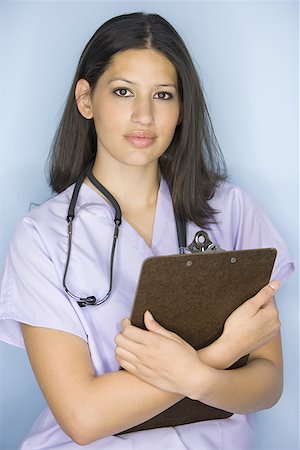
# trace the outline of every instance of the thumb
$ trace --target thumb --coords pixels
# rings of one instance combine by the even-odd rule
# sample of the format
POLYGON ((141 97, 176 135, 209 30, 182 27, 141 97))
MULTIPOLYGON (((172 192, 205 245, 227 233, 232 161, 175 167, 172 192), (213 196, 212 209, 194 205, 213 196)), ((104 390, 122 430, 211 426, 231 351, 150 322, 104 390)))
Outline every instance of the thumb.
POLYGON ((270 301, 270 300, 275 294, 279 288, 280 284, 278 280, 273 280, 267 285, 262 288, 252 299, 255 304, 256 308, 259 309, 263 306, 270 301))
POLYGON ((170 337, 170 332, 163 327, 156 321, 151 313, 147 310, 144 314, 144 321, 145 325, 148 330, 159 334, 165 336, 170 337))

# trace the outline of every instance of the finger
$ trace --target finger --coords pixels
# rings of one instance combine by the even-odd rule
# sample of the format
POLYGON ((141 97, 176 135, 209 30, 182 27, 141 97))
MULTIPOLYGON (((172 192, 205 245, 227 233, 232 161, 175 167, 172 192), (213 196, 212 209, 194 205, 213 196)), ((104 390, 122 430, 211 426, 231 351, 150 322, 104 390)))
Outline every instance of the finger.
POLYGON ((152 369, 152 365, 151 361, 148 361, 148 360, 143 353, 137 354, 132 353, 121 347, 117 346, 115 350, 115 355, 116 359, 119 363, 119 365, 121 361, 125 361, 135 367, 137 371, 142 372, 151 371, 152 369))
POLYGON ((133 374, 139 378, 151 384, 153 384, 153 372, 151 368, 149 368, 138 362, 136 364, 134 361, 132 362, 126 359, 121 357, 122 358, 117 358, 117 360, 121 367, 127 371, 133 374))
POLYGON ((126 361, 131 364, 134 365, 136 365, 138 361, 138 357, 125 349, 121 347, 117 346, 115 350, 115 355, 116 359, 120 362, 122 360, 126 361))
POLYGON ((156 321, 151 313, 147 310, 144 314, 144 321, 145 325, 148 330, 156 333, 166 337, 170 338, 174 337, 174 333, 171 332, 163 327, 156 321))
POLYGON ((129 319, 127 317, 125 320, 124 318, 121 322, 121 329, 123 330, 126 326, 131 325, 131 323, 129 319))
POLYGON ((257 310, 259 309, 268 302, 270 301, 280 287, 280 284, 278 280, 274 280, 269 283, 269 284, 265 286, 251 299, 251 303, 255 306, 257 310))
POLYGON ((129 339, 121 333, 120 333, 115 337, 114 341, 117 346, 134 354, 138 354, 141 350, 142 344, 136 342, 129 339))
POLYGON ((130 340, 137 343, 146 345, 149 341, 150 337, 150 333, 147 332, 147 331, 140 328, 134 326, 130 323, 131 324, 125 324, 121 332, 121 334, 130 340))
POLYGON ((274 323, 279 322, 279 312, 275 301, 271 301, 264 305, 263 306, 261 309, 261 311, 265 313, 269 319, 269 323, 274 323))
POLYGON ((277 308, 276 302, 274 297, 271 297, 268 301, 267 300, 261 308, 268 308, 272 307, 275 308, 273 307, 277 308))
POLYGON ((118 361, 121 367, 130 373, 136 375, 137 371, 136 367, 132 364, 125 360, 120 359, 118 361))

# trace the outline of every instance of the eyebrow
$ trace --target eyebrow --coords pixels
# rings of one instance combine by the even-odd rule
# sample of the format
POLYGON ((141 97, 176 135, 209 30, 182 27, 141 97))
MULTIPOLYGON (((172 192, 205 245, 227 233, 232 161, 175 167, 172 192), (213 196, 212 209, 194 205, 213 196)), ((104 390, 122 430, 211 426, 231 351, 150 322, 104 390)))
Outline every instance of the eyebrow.
MULTIPOLYGON (((122 81, 133 85, 137 85, 139 84, 133 81, 128 80, 124 78, 117 77, 109 80, 108 83, 109 84, 115 81, 122 81)), ((176 89, 177 89, 177 87, 175 83, 160 83, 153 86, 158 87, 172 87, 176 89)))

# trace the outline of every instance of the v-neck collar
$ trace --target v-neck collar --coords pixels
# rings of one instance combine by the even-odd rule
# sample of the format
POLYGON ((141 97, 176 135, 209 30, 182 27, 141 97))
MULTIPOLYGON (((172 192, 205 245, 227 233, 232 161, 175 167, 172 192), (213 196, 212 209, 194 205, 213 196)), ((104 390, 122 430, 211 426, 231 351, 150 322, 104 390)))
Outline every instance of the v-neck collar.
MULTIPOLYGON (((120 227, 120 235, 124 235, 139 252, 144 258, 169 253, 170 242, 170 238, 174 233, 174 226, 175 222, 171 196, 169 190, 167 183, 163 177, 161 177, 157 200, 153 225, 152 238, 152 243, 150 248, 144 239, 128 221, 122 216, 122 223, 120 227)), ((106 215, 109 210, 110 211, 111 219, 114 220, 114 209, 111 204, 85 183, 83 183, 80 190, 78 198, 78 207, 80 208, 91 202, 105 205, 106 215)), ((175 245, 175 249, 170 251, 177 251, 176 245, 175 245)), ((175 244, 177 243, 177 239, 175 237, 175 244)))
POLYGON ((161 179, 158 194, 154 218, 153 225, 151 247, 147 244, 142 236, 137 232, 133 226, 124 219, 123 233, 139 251, 144 257, 149 257, 164 253, 167 244, 168 224, 173 216, 173 208, 170 193, 166 182, 162 177, 161 179))

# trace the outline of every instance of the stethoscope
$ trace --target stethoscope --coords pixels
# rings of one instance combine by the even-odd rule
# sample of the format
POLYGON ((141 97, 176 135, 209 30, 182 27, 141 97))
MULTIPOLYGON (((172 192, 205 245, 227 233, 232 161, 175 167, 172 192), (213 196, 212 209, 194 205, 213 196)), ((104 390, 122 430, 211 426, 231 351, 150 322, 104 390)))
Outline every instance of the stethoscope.
MULTIPOLYGON (((63 278, 63 286, 67 294, 75 300, 80 307, 100 305, 107 301, 111 294, 113 282, 113 268, 116 245, 119 233, 119 228, 122 222, 122 214, 120 206, 117 201, 113 196, 95 177, 92 172, 93 160, 82 172, 76 181, 68 210, 67 218, 68 228, 68 243, 67 258, 63 278), (110 271, 109 288, 104 298, 98 299, 93 295, 85 297, 81 297, 76 295, 69 290, 66 284, 67 274, 71 255, 73 228, 73 221, 75 217, 75 209, 80 189, 86 176, 90 181, 109 201, 115 210, 113 239, 112 243, 110 261, 110 271)), ((211 251, 222 250, 218 246, 212 243, 205 231, 198 231, 195 235, 193 242, 188 246, 186 246, 186 223, 182 218, 175 216, 179 251, 179 255, 188 252, 196 253, 207 251, 211 251)))

